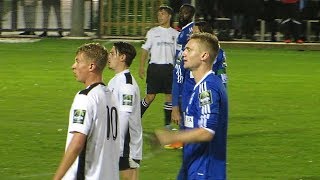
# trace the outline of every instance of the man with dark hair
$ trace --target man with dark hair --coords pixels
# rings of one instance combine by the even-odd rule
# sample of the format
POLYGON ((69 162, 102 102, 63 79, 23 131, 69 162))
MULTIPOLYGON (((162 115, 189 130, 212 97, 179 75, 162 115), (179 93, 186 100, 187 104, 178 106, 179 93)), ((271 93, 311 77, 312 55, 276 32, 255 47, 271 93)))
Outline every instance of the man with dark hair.
POLYGON ((145 74, 145 64, 147 60, 150 51, 150 58, 148 67, 147 72, 147 77, 146 81, 147 85, 147 95, 142 99, 141 104, 141 117, 153 101, 158 93, 164 93, 165 95, 164 111, 165 117, 165 127, 170 128, 171 119, 172 101, 171 93, 172 85, 172 75, 173 65, 175 57, 177 36, 179 32, 171 27, 170 28, 170 23, 172 16, 173 11, 170 7, 166 6, 160 6, 158 10, 158 18, 159 26, 153 28, 148 31, 146 37, 146 41, 142 46, 141 57, 140 62, 139 73, 140 78, 144 78, 145 74))
POLYGON ((74 64, 72 65, 72 69, 77 81, 83 83, 86 88, 78 92, 75 97, 69 115, 69 125, 65 153, 53 179, 58 180, 84 179, 88 180, 103 179, 107 178, 116 180, 119 179, 119 144, 118 111, 117 104, 112 94, 102 81, 102 74, 106 64, 108 55, 107 50, 99 44, 93 43, 85 44, 78 49, 76 55, 74 64))
MULTIPOLYGON (((181 27, 181 30, 178 37, 177 42, 177 47, 175 60, 173 73, 172 88, 172 113, 171 118, 175 123, 180 122, 181 117, 180 106, 181 101, 182 85, 184 81, 185 76, 185 70, 183 66, 183 62, 182 53, 192 33, 194 24, 193 19, 193 18, 195 14, 195 9, 192 5, 188 4, 185 4, 180 7, 179 16, 179 27, 181 27)), ((183 147, 182 143, 177 142, 179 143, 165 145, 166 150, 167 149, 179 149, 183 147)))
POLYGON ((179 14, 179 27, 180 29, 184 28, 190 23, 191 23, 195 14, 195 7, 189 4, 184 4, 180 7, 179 14))
POLYGON ((129 68, 132 62, 136 55, 136 51, 134 47, 130 44, 125 42, 116 42, 110 51, 108 60, 108 64, 109 68, 113 70, 117 74, 109 81, 108 86, 113 93, 117 100, 119 104, 119 112, 120 138, 120 154, 119 167, 121 179, 126 180, 138 180, 138 169, 140 166, 140 162, 142 158, 142 140, 143 142, 142 133, 141 117, 140 106, 140 92, 139 87, 135 79, 131 74, 129 68))
POLYGON ((179 180, 191 179, 226 180, 226 153, 227 139, 228 117, 228 103, 226 90, 220 78, 213 73, 212 66, 219 50, 219 43, 217 38, 213 35, 209 33, 198 33, 192 35, 183 53, 184 67, 191 71, 195 80, 196 84, 192 92, 192 94, 185 112, 184 124, 183 129, 177 132, 173 132, 161 130, 157 130, 156 134, 161 144, 168 144, 180 141, 184 143, 182 167, 177 178, 179 180))

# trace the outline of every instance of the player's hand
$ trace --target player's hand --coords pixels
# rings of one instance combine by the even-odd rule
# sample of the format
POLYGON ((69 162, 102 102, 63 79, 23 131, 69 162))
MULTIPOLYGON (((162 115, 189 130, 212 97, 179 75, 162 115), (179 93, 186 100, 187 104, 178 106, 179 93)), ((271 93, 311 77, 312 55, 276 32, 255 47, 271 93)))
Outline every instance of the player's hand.
POLYGON ((171 118, 172 122, 178 125, 180 124, 181 119, 180 110, 178 106, 173 106, 172 109, 171 118))
POLYGON ((145 73, 144 67, 140 67, 139 70, 139 77, 142 79, 144 79, 145 73))
POLYGON ((171 132, 167 130, 157 130, 156 129, 155 134, 159 141, 161 145, 165 145, 170 144, 173 142, 173 138, 172 138, 174 134, 171 132))

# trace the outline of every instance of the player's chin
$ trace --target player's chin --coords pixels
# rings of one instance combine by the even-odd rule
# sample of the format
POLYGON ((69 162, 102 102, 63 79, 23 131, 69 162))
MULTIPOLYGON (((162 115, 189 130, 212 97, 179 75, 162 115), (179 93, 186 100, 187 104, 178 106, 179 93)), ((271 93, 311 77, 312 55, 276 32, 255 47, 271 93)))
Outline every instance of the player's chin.
POLYGON ((77 81, 80 81, 80 77, 75 73, 74 72, 74 76, 77 81))
POLYGON ((187 69, 189 67, 188 62, 189 61, 184 61, 184 68, 187 69))

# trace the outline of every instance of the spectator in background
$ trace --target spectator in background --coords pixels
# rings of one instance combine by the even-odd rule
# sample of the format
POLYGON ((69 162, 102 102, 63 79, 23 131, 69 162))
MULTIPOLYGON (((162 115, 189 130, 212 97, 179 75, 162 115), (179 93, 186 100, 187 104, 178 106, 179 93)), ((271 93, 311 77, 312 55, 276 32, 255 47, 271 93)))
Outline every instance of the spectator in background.
POLYGON ((243 0, 240 2, 244 4, 244 7, 255 7, 253 8, 244 8, 244 17, 243 21, 242 28, 243 35, 245 35, 245 38, 251 40, 255 41, 255 36, 254 38, 256 28, 256 24, 260 11, 261 13, 262 5, 260 0, 243 0))
POLYGON ((282 28, 283 26, 284 36, 284 41, 285 43, 289 43, 293 40, 292 39, 297 43, 303 43, 301 31, 302 25, 300 18, 300 4, 299 0, 281 0, 281 1, 283 5, 283 9, 282 13, 284 17, 282 22, 281 23, 282 28))
POLYGON ((277 4, 276 0, 265 0, 264 3, 264 13, 263 17, 266 22, 267 26, 271 33, 271 38, 269 39, 273 42, 276 42, 276 37, 275 37, 277 29, 277 23, 275 19, 276 19, 277 15, 277 4))
POLYGON ((42 0, 43 16, 43 24, 44 32, 39 36, 42 37, 47 37, 47 31, 49 18, 51 7, 53 7, 56 16, 58 28, 58 33, 60 37, 63 37, 62 30, 61 10, 61 4, 60 0, 42 0))
POLYGON ((36 11, 37 0, 22 0, 22 2, 21 2, 24 9, 24 15, 25 27, 25 31, 19 34, 22 35, 35 35, 34 31, 35 27, 36 11))
POLYGON ((0 0, 0 35, 1 33, 2 27, 2 23, 3 9, 4 9, 3 6, 4 5, 3 0, 0 0))
POLYGON ((211 1, 205 0, 199 0, 195 2, 197 2, 196 11, 197 9, 196 16, 196 21, 206 21, 212 24, 213 24, 214 20, 218 15, 218 0, 209 0, 211 1))
POLYGON ((317 10, 317 19, 319 20, 318 24, 316 28, 316 39, 314 40, 319 41, 320 37, 319 38, 320 34, 320 1, 318 1, 317 10))
POLYGON ((242 33, 244 17, 244 10, 245 8, 242 1, 233 1, 231 2, 232 16, 232 26, 234 30, 233 38, 237 39, 241 39, 242 37, 242 33))

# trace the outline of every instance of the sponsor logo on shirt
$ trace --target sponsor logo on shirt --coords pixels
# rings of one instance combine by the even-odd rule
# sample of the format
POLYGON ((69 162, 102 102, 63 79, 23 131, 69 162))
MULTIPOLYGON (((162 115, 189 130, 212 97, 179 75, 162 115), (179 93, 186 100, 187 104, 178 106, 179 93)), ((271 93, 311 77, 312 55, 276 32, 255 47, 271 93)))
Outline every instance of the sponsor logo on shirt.
POLYGON ((193 128, 194 126, 194 120, 193 116, 187 116, 186 114, 185 119, 184 126, 189 128, 193 128))
POLYGON ((82 124, 84 123, 85 113, 86 115, 86 110, 76 109, 74 110, 73 119, 73 123, 82 124))
POLYGON ((125 105, 132 106, 133 102, 132 103, 133 99, 133 95, 123 94, 123 98, 122 105, 125 105))
POLYGON ((175 43, 167 42, 157 42, 157 46, 173 46, 174 44, 175 43))
POLYGON ((199 98, 200 106, 204 106, 210 104, 212 104, 212 95, 210 90, 206 91, 204 91, 199 94, 199 98))

